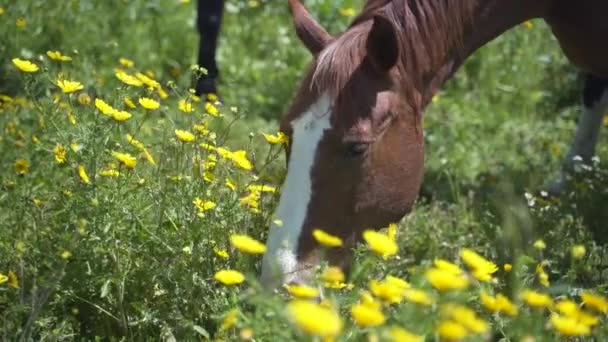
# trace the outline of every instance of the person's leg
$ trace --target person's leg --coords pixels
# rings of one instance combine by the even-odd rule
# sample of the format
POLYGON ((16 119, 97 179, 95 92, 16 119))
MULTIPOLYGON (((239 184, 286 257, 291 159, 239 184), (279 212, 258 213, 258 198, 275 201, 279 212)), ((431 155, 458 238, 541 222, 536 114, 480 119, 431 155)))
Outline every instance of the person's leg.
POLYGON ((196 85, 196 95, 212 93, 217 93, 217 81, 219 74, 216 58, 216 52, 220 30, 223 12, 224 0, 198 0, 198 10, 197 25, 200 36, 198 61, 198 65, 206 69, 208 73, 198 79, 196 85))

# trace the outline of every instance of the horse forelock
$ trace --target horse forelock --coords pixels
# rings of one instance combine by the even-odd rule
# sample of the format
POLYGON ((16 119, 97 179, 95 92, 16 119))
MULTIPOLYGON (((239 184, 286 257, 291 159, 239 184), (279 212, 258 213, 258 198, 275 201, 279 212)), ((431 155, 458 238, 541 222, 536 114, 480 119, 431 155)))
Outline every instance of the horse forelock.
POLYGON ((354 20, 348 29, 327 46, 317 57, 311 81, 311 88, 317 88, 319 93, 327 92, 333 96, 337 96, 366 57, 366 44, 373 17, 378 15, 386 18, 393 24, 399 46, 400 55, 396 67, 399 73, 399 81, 404 95, 418 98, 426 80, 449 53, 459 53, 451 50, 453 46, 458 46, 478 0, 369 0, 361 13, 354 20))

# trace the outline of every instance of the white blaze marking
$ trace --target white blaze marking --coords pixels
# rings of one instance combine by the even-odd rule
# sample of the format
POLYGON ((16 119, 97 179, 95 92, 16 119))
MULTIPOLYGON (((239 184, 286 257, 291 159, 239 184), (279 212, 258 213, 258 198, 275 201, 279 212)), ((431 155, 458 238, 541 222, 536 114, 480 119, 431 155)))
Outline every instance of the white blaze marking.
POLYGON ((330 128, 330 100, 328 95, 322 95, 308 110, 291 123, 293 130, 291 152, 286 179, 282 191, 278 207, 274 216, 282 221, 282 227, 272 223, 267 244, 267 251, 263 257, 261 281, 264 286, 269 288, 293 281, 298 279, 297 264, 297 254, 298 242, 306 216, 308 206, 311 199, 312 186, 311 173, 319 143, 325 131, 330 128))

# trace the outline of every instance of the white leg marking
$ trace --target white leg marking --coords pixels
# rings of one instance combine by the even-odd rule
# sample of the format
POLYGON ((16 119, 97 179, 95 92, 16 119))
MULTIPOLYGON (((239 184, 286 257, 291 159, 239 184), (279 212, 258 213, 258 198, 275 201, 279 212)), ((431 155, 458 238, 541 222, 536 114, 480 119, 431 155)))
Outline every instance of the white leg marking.
POLYGON ((319 143, 323 136, 325 131, 330 128, 330 101, 329 96, 324 94, 304 113, 292 122, 293 133, 290 159, 286 179, 283 186, 279 204, 274 217, 279 219, 283 222, 282 227, 272 223, 267 244, 267 251, 263 257, 261 281, 264 287, 271 288, 293 281, 298 281, 297 262, 297 254, 298 242, 306 216, 307 209, 310 201, 312 188, 311 173, 319 143))
POLYGON ((593 156, 598 138, 603 116, 608 106, 608 91, 604 91, 603 95, 599 101, 595 103, 593 107, 589 108, 583 107, 583 111, 576 129, 575 137, 567 156, 566 165, 570 167, 574 164, 573 158, 577 156, 583 157, 583 159, 588 159, 593 156))
POLYGON ((584 105, 580 119, 576 129, 575 136, 564 162, 563 167, 558 177, 549 184, 546 188, 548 192, 555 195, 560 193, 566 188, 567 182, 566 170, 571 170, 579 163, 588 163, 593 156, 595 151, 595 147, 597 143, 604 113, 608 107, 608 91, 604 91, 599 101, 595 102, 594 106, 589 108, 584 105))

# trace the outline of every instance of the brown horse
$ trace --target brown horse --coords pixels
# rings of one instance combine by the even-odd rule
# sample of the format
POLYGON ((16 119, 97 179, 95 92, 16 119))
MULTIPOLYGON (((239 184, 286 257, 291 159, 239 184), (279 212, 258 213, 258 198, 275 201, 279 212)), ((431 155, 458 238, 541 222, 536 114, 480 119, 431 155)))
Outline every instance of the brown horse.
POLYGON ((320 261, 320 249, 311 233, 317 226, 345 240, 343 248, 330 250, 326 257, 330 263, 348 268, 354 244, 360 240, 362 230, 371 227, 384 227, 399 220, 411 210, 423 179, 423 145, 422 113, 431 98, 474 51, 512 27, 532 18, 542 18, 549 24, 568 58, 587 75, 583 99, 584 108, 567 161, 589 159, 593 154, 603 111, 608 101, 608 45, 604 44, 608 35, 608 1, 597 0, 368 0, 362 12, 345 32, 333 37, 317 23, 298 0, 289 0, 297 35, 315 57, 280 128, 292 139, 287 151, 288 169, 276 215, 284 225, 271 227, 262 267, 262 283, 267 287, 274 287, 282 283, 307 283, 320 261))

